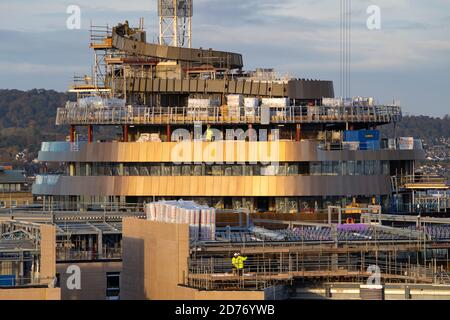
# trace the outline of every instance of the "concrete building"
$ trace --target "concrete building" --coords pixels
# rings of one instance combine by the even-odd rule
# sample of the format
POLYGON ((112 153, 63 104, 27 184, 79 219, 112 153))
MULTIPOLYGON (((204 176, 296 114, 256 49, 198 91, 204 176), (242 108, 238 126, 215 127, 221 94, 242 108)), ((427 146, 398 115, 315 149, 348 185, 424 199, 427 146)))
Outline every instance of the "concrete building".
POLYGON ((25 205, 32 204, 33 202, 33 196, 31 192, 31 187, 29 182, 25 176, 23 171, 18 170, 14 170, 10 167, 0 166, 0 209, 7 209, 25 205))
POLYGON ((29 222, 9 221, 1 221, 0 227, 0 300, 58 300, 62 297, 60 290, 57 286, 56 275, 55 232, 55 228, 50 225, 41 225, 29 222))

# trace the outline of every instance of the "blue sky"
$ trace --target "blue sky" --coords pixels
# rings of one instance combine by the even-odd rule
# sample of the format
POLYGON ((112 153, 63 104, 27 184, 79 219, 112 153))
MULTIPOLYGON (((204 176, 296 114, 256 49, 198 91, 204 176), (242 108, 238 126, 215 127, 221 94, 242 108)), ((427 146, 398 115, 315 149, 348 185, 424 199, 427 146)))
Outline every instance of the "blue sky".
MULTIPOLYGON (((382 102, 400 101, 406 114, 424 114, 434 116, 450 115, 450 0, 353 0, 352 57, 352 95, 373 96, 382 102), (367 13, 366 8, 370 5, 378 5, 381 9, 381 30, 371 31, 366 28, 367 13)), ((335 92, 339 93, 339 0, 194 0, 193 46, 235 51, 243 54, 246 68, 273 67, 283 73, 288 72, 298 77, 334 80, 335 92)), ((157 40, 156 0, 73 0, 0 0, 0 88, 15 88, 19 89, 44 88, 65 91, 74 74, 89 73, 93 58, 88 47, 88 30, 91 20, 97 24, 113 24, 125 20, 137 23, 139 17, 144 17, 149 41, 157 40), (66 26, 66 7, 73 4, 79 5, 82 11, 82 30, 68 30, 66 26)))

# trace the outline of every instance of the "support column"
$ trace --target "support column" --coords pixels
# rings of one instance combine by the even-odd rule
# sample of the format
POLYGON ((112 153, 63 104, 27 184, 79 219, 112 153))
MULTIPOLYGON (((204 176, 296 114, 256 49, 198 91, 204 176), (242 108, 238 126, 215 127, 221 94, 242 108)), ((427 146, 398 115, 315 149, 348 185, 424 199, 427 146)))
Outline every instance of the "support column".
POLYGON ((296 141, 300 141, 301 139, 301 126, 302 125, 298 124, 296 126, 296 141))
POLYGON ((76 129, 74 125, 71 125, 70 128, 70 141, 71 143, 75 142, 75 139, 76 129))
POLYGON ((171 128, 170 124, 167 124, 167 142, 171 142, 171 128))
POLYGON ((128 127, 129 126, 125 125, 123 127, 123 142, 128 142, 128 127))
POLYGON ((92 143, 93 141, 93 127, 92 125, 88 125, 88 143, 92 143))

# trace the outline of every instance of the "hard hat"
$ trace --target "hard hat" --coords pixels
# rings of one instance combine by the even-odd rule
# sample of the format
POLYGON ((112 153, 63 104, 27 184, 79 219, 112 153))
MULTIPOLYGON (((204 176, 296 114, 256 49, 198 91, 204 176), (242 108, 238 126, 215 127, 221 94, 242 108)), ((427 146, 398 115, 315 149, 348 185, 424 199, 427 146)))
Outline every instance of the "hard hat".
POLYGON ((239 254, 238 253, 234 253, 234 255, 236 258, 239 254))

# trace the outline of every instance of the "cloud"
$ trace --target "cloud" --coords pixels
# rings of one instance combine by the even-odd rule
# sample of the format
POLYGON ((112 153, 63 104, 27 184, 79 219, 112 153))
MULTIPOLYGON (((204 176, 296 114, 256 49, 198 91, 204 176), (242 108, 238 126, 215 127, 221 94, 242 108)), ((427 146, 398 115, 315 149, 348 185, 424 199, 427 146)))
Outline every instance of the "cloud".
MULTIPOLYGON (((339 1, 333 0, 226 0, 194 0, 193 37, 194 46, 228 50, 243 53, 246 68, 254 68, 260 66, 274 67, 284 72, 289 71, 300 77, 334 79, 336 90, 339 85, 339 1)), ((374 4, 373 0, 353 1, 352 13, 352 71, 354 75, 354 89, 368 94, 372 90, 390 100, 398 87, 398 96, 406 97, 412 108, 420 111, 423 98, 418 95, 424 94, 436 103, 426 110, 435 113, 443 112, 437 101, 450 100, 449 90, 437 90, 442 83, 449 85, 450 53, 450 0, 378 0, 374 3, 381 7, 382 29, 378 31, 369 31, 366 27, 367 14, 366 9, 369 5, 374 4), (383 82, 383 77, 395 78, 396 82, 387 89, 383 82), (417 89, 426 87, 431 94, 426 94, 417 89), (434 87, 428 86, 431 82, 435 83, 434 87), (409 81, 413 75, 416 81, 409 81)), ((39 0, 39 5, 33 0, 9 1, 0 2, 0 11, 9 13, 0 19, 0 38, 2 42, 0 49, 1 68, 0 86, 9 86, 13 83, 23 87, 46 86, 61 90, 66 88, 67 79, 75 72, 88 73, 93 60, 88 48, 88 31, 91 21, 98 25, 107 24, 112 25, 125 19, 135 23, 141 16, 145 17, 149 40, 156 40, 158 33, 158 20, 156 16, 156 1, 136 0, 126 2, 115 0, 39 0), (64 24, 68 16, 65 11, 69 4, 78 4, 82 10, 82 31, 68 31, 64 24)))

